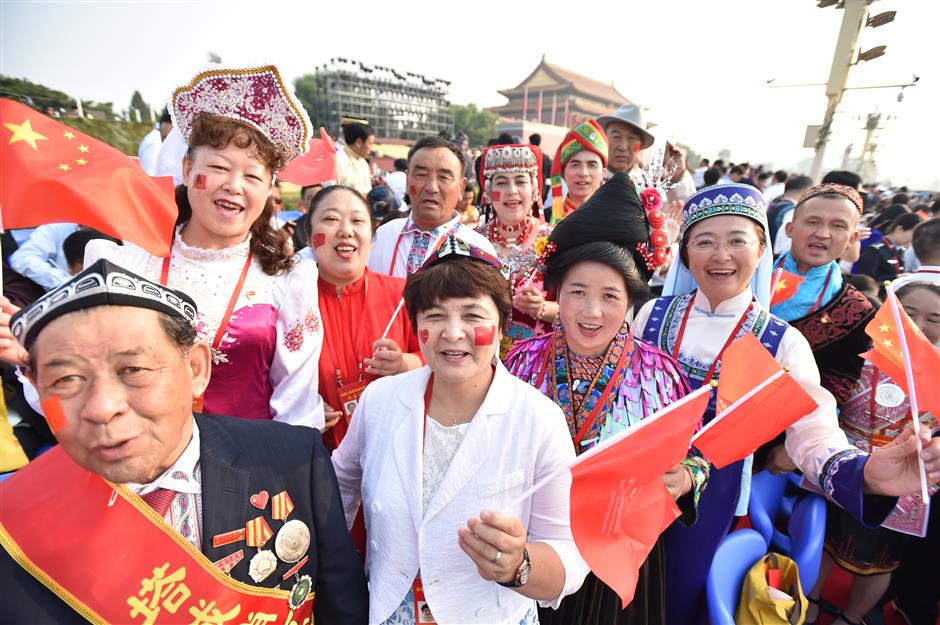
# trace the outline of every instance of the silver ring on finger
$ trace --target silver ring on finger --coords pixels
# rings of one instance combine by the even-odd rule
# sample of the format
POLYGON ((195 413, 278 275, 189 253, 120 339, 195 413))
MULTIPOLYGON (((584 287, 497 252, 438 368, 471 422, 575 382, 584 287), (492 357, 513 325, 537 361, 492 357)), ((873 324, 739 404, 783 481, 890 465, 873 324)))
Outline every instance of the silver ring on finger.
POLYGON ((498 563, 500 560, 502 556, 502 552, 498 550, 497 550, 495 558, 493 560, 494 563, 498 563))

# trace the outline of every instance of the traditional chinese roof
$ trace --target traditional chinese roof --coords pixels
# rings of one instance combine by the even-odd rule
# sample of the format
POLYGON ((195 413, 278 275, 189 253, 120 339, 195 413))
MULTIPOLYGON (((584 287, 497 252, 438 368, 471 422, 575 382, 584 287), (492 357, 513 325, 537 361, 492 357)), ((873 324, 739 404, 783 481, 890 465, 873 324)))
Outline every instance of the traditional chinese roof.
POLYGON ((513 88, 499 91, 500 94, 512 100, 521 97, 527 86, 529 91, 529 99, 540 90, 545 94, 550 94, 554 92, 574 92, 592 100, 611 103, 601 113, 631 102, 624 96, 611 84, 604 83, 548 62, 543 55, 539 64, 523 81, 513 88))

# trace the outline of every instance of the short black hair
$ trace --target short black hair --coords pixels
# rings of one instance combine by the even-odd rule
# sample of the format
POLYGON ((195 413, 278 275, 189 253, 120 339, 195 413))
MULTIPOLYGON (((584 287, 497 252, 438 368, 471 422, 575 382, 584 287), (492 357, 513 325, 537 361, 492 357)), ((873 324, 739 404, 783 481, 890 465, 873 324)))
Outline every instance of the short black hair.
POLYGON ((910 202, 909 196, 905 193, 900 192, 895 194, 892 198, 892 204, 899 204, 908 205, 910 202))
POLYGON ((908 212, 899 216, 891 222, 886 231, 889 234, 899 227, 905 230, 912 230, 924 220, 919 214, 908 212))
POLYGON ((393 165, 396 171, 403 171, 401 172, 407 171, 407 167, 408 163, 407 159, 403 158, 399 158, 394 160, 393 165))
POLYGON ((311 221, 313 215, 318 207, 331 195, 341 191, 349 192, 362 202, 367 211, 371 213, 370 205, 365 197, 356 189, 342 185, 332 185, 323 189, 312 199, 304 217, 306 218, 303 223, 305 240, 308 242, 312 233, 311 221))
POLYGON ((530 141, 529 141, 531 145, 540 146, 541 142, 541 135, 537 133, 534 133, 530 135, 530 141))
POLYGON ((704 158, 700 159, 700 162, 705 164, 707 167, 710 163, 710 160, 707 158, 704 158))
POLYGON ((721 171, 716 167, 711 167, 704 172, 703 177, 704 183, 709 186, 712 185, 717 184, 721 177, 721 171))
POLYGON ((159 119, 159 124, 168 123, 172 123, 172 119, 168 109, 164 108, 159 119))
POLYGON ((787 181, 788 175, 787 171, 782 170, 778 170, 773 174, 775 182, 783 183, 787 181))
POLYGON ((808 176, 802 175, 798 175, 789 180, 786 181, 784 189, 784 193, 791 193, 797 191, 802 191, 813 186, 812 179, 808 176))
POLYGON ((360 123, 351 123, 344 126, 342 130, 345 143, 351 146, 358 140, 366 141, 369 137, 374 135, 375 133, 374 129, 369 125, 360 123))
POLYGON ((922 222, 915 227, 913 235, 912 244, 915 253, 922 262, 940 255, 940 217, 936 217, 922 222))
POLYGON ((411 274, 407 278, 403 293, 404 304, 413 328, 417 329, 417 318, 420 313, 446 300, 490 296, 496 307, 499 315, 499 323, 504 332, 508 329, 509 320, 512 310, 512 297, 509 284, 497 268, 481 261, 466 259, 456 259, 441 262, 411 274))
POLYGON ((763 171, 762 172, 758 174, 757 179, 760 180, 765 180, 769 179, 772 175, 772 172, 763 171))
POLYGON ((822 183, 826 183, 841 184, 852 188, 858 190, 862 182, 862 178, 854 172, 842 170, 834 170, 826 174, 822 179, 822 183))
POLYGON ((499 145, 511 144, 515 143, 513 136, 510 133, 504 132, 499 135, 497 140, 499 145))
POLYGON ((458 159, 460 166, 457 174, 462 177, 466 169, 466 158, 462 150, 453 145, 449 140, 439 136, 427 136, 420 139, 409 149, 408 156, 408 162, 409 166, 412 158, 419 150, 427 148, 432 149, 444 148, 449 150, 458 159))
POLYGON ((591 261, 600 263, 611 267, 623 277, 626 291, 631 305, 637 310, 651 297, 647 282, 637 267, 632 252, 621 246, 608 241, 594 241, 575 246, 559 254, 552 254, 546 263, 545 276, 545 286, 557 296, 559 290, 567 275, 574 266, 582 262, 591 261))
POLYGON ((743 176, 745 172, 744 168, 739 165, 736 165, 730 169, 729 174, 739 174, 743 176))

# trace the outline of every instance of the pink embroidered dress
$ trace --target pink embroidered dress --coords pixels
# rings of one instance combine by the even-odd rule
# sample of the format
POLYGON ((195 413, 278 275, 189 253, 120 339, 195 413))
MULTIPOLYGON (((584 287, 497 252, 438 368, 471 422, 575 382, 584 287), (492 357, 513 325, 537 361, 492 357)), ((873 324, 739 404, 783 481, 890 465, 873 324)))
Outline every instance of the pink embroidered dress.
MULTIPOLYGON (((268 419, 320 428, 324 422, 322 402, 318 392, 318 365, 323 335, 318 307, 317 288, 318 271, 314 260, 298 255, 292 270, 274 277, 265 273, 256 259, 252 261, 218 349, 213 350, 211 380, 204 397, 203 412, 252 419, 268 419)), ((196 301, 200 320, 197 330, 201 339, 211 344, 220 325, 247 259, 250 239, 219 251, 193 247, 184 243, 178 228, 173 244, 167 282, 170 287, 186 292, 196 301)), ((106 258, 148 279, 159 283, 164 260, 132 244, 119 246, 109 241, 93 241, 86 247, 85 262, 91 263, 100 258, 106 258)))

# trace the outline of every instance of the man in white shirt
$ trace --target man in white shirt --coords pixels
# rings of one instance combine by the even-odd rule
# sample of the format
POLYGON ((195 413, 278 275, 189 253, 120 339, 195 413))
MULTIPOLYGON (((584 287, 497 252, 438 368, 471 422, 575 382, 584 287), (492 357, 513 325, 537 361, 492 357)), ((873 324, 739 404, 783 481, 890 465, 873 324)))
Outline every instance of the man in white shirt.
POLYGON ((365 197, 371 189, 371 171, 368 159, 374 143, 374 130, 366 124, 358 123, 348 123, 342 128, 343 138, 339 143, 340 148, 337 154, 337 164, 339 183, 357 190, 365 197))
POLYGON ((693 172, 693 179, 696 189, 702 188, 705 184, 704 179, 704 174, 709 167, 710 161, 706 158, 701 158, 699 165, 693 172))
POLYGON ((168 112, 164 111, 158 123, 142 140, 138 149, 138 157, 141 167, 150 176, 156 175, 157 163, 158 157, 162 143, 173 128, 172 120, 168 112))
POLYGON ((408 194, 411 201, 411 213, 407 218, 390 221, 376 230, 368 263, 369 270, 404 278, 418 269, 443 236, 449 233, 496 256, 495 248, 485 237, 460 223, 460 215, 455 211, 465 188, 465 158, 462 152, 445 139, 435 136, 420 139, 409 151, 407 178, 408 194))
POLYGON ((404 203, 404 197, 406 193, 407 165, 407 159, 399 158, 401 159, 395 159, 394 164, 395 171, 390 173, 385 176, 386 184, 393 193, 400 203, 404 203))
POLYGON ((769 207, 773 200, 784 193, 785 187, 785 183, 788 178, 788 173, 782 170, 778 170, 773 175, 773 183, 763 192, 765 204, 769 207))
POLYGON ((27 241, 20 246, 10 257, 9 264, 14 271, 38 284, 48 291, 65 282, 70 277, 68 264, 65 257, 62 246, 65 239, 79 228, 73 223, 44 224, 35 229, 27 241))

